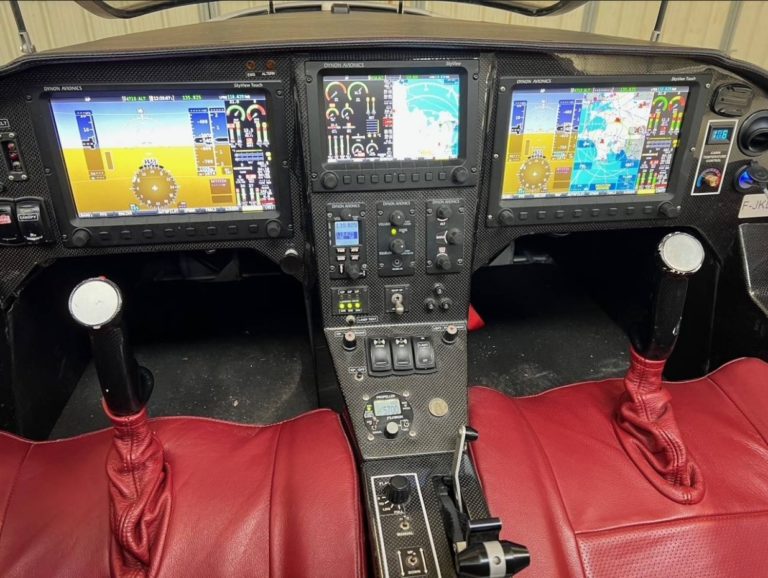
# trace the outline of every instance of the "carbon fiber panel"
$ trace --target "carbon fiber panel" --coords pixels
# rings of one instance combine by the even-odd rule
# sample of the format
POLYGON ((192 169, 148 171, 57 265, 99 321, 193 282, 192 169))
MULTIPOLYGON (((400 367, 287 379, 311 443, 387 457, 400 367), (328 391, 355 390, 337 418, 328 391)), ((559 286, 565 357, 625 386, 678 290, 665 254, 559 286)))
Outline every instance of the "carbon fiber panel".
MULTIPOLYGON (((402 459, 390 459, 363 463, 363 483, 366 488, 366 498, 369 528, 374 550, 375 566, 379 576, 384 576, 380 534, 375 516, 376 509, 370 481, 373 476, 391 476, 404 473, 415 473, 418 477, 436 553, 441 576, 445 578, 456 576, 451 547, 447 539, 437 495, 432 481, 435 477, 450 475, 452 457, 448 455, 434 455, 402 459)), ((465 454, 460 475, 463 498, 467 511, 472 519, 484 518, 490 516, 477 476, 469 459, 465 454)), ((429 536, 426 531, 416 532, 405 540, 389 533, 383 537, 387 554, 386 561, 390 578, 400 578, 400 569, 395 551, 406 544, 410 547, 430 545, 429 536)))
MULTIPOLYGON (((56 239, 60 238, 42 159, 38 148, 26 97, 34 87, 65 84, 91 84, 208 82, 255 79, 247 77, 251 72, 274 69, 274 79, 282 80, 287 95, 292 93, 292 62, 290 57, 273 58, 262 54, 242 56, 207 56, 200 58, 141 60, 130 62, 95 62, 87 66, 67 66, 43 65, 4 79, 0 86, 0 117, 9 119, 12 131, 17 134, 29 177, 27 181, 9 183, 0 196, 11 198, 34 196, 45 200, 56 239)), ((96 255, 235 248, 253 249, 277 263, 288 248, 294 248, 302 256, 304 252, 304 239, 301 224, 302 175, 301 158, 295 149, 298 139, 293 136, 297 133, 295 103, 292 98, 285 98, 285 125, 290 177, 291 208, 293 238, 238 241, 190 242, 104 248, 67 249, 60 244, 8 247, 0 247, 0 304, 4 303, 35 267, 53 259, 96 255)), ((6 182, 7 167, 0 161, 0 183, 6 182)))
POLYGON ((747 289, 751 298, 767 317, 768 315, 768 223, 749 223, 740 225, 739 231, 741 255, 746 276, 747 289))

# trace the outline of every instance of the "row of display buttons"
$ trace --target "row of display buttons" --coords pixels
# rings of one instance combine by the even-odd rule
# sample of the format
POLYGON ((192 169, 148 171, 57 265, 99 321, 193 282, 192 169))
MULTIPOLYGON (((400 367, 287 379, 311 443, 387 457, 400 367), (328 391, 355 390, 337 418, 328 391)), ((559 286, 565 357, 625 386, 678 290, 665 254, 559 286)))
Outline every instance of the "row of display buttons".
MULTIPOLYGON (((135 234, 146 239, 151 239, 160 234, 160 230, 147 228, 139 232, 134 230, 126 229, 119 231, 114 231, 115 238, 112 231, 104 230, 97 233, 99 239, 103 242, 107 242, 117 238, 124 240, 133 240, 135 234)), ((219 227, 213 226, 208 226, 203 229, 195 227, 187 226, 183 230, 171 227, 162 228, 162 236, 172 238, 178 235, 183 235, 189 237, 194 237, 200 235, 218 236, 221 233, 219 227)), ((237 225, 227 225, 221 229, 229 235, 236 235, 240 233, 240 227, 237 225)), ((250 224, 247 228, 248 232, 254 234, 258 233, 259 229, 259 224, 250 224)))
POLYGON ((466 182, 469 176, 469 171, 463 167, 456 167, 451 170, 423 171, 412 171, 396 173, 382 173, 376 172, 352 174, 342 174, 341 178, 334 172, 325 172, 321 177, 320 182, 324 189, 336 189, 340 183, 344 185, 371 185, 401 183, 419 183, 423 181, 428 182, 444 182, 450 180, 458 185, 466 182))
POLYGON ((579 219, 583 217, 592 218, 625 216, 630 217, 638 215, 650 216, 655 214, 658 210, 655 205, 645 205, 641 207, 631 205, 624 207, 623 211, 618 207, 610 207, 605 209, 597 208, 586 209, 580 208, 567 210, 565 209, 545 210, 541 209, 531 210, 522 210, 514 211, 510 209, 501 210, 498 216, 499 222, 506 225, 511 224, 516 221, 536 220, 569 219, 579 219))

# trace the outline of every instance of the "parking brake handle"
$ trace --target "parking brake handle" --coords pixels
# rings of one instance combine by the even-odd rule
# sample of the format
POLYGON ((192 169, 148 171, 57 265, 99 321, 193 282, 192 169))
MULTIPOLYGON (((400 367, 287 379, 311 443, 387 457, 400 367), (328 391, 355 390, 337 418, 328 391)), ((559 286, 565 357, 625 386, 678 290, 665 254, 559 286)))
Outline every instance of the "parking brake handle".
POLYGON ((93 358, 106 406, 114 416, 128 416, 137 414, 146 404, 152 391, 154 382, 151 372, 147 369, 138 365, 130 345, 126 339, 122 323, 122 295, 117 285, 104 277, 86 279, 74 288, 69 299, 69 311, 74 320, 88 329, 93 358))

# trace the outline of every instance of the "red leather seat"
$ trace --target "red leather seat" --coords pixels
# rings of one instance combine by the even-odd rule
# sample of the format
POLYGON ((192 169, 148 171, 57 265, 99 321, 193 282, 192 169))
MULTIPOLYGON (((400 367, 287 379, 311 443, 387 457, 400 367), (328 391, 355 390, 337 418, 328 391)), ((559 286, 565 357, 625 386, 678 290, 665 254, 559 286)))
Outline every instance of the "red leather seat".
POLYGON ((503 520, 503 537, 529 547, 532 565, 525 575, 540 577, 617 577, 766 576, 768 570, 768 364, 756 359, 735 360, 703 379, 667 384, 682 438, 701 472, 705 493, 699 502, 684 504, 670 499, 649 482, 624 450, 614 426, 617 403, 625 389, 621 379, 582 383, 525 398, 511 398, 490 389, 475 387, 470 391, 470 423, 481 435, 471 448, 492 512, 503 520))
MULTIPOLYGON (((130 576, 227 577, 357 577, 365 574, 361 503, 354 458, 337 416, 328 410, 318 410, 279 424, 264 426, 241 425, 200 418, 158 418, 149 423, 163 447, 170 489, 170 509, 162 537, 154 544, 152 572, 131 571, 130 576)), ((111 529, 107 461, 113 442, 113 431, 105 430, 70 439, 35 443, 4 434, 0 435, 0 566, 3 577, 59 576, 88 577, 110 576, 111 529)))

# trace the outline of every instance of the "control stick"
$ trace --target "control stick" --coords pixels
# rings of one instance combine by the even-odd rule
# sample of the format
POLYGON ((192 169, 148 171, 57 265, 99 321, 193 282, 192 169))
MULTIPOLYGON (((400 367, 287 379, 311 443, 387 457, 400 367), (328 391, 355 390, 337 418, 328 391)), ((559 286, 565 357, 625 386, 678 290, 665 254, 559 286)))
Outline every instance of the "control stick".
POLYGON ((704 249, 700 241, 688 233, 674 232, 664 237, 659 244, 656 255, 656 267, 654 289, 647 319, 641 325, 632 336, 632 344, 636 352, 646 359, 655 360, 665 360, 669 358, 677 340, 685 302, 689 277, 701 268, 705 255, 704 249))
POLYGON ((94 362, 105 402, 110 412, 117 416, 127 416, 136 414, 144 407, 151 393, 154 381, 151 372, 137 363, 131 348, 126 340, 122 324, 122 295, 117 285, 102 276, 85 280, 75 287, 69 298, 69 311, 74 320, 88 329, 94 362))

